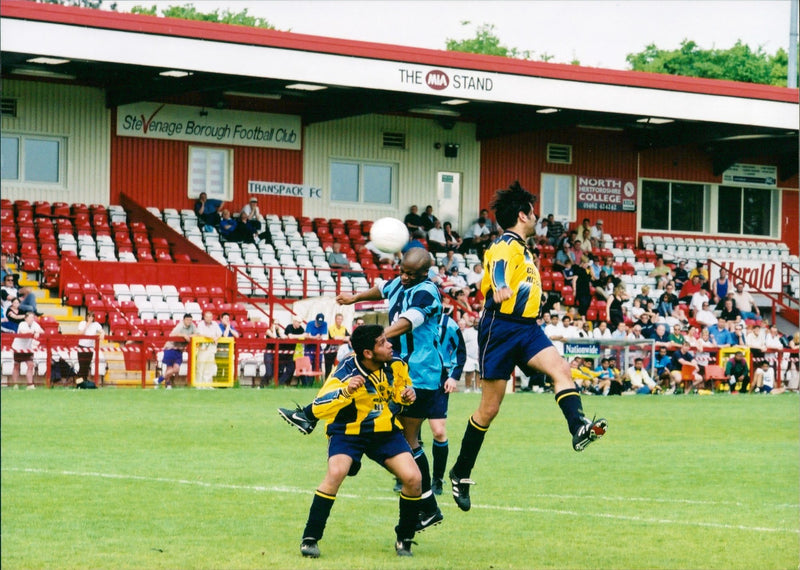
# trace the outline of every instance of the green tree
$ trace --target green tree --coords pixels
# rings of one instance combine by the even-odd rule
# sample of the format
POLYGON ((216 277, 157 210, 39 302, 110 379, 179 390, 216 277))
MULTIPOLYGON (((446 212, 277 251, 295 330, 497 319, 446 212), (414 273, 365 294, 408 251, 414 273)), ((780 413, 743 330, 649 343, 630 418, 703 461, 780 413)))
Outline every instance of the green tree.
POLYGON ((632 70, 683 76, 724 79, 751 83, 781 85, 785 86, 787 82, 788 56, 783 49, 779 49, 774 56, 766 53, 760 45, 755 51, 739 40, 729 49, 702 49, 693 41, 686 39, 681 42, 679 49, 669 50, 660 49, 654 44, 647 45, 642 52, 628 54, 626 60, 632 70))
MULTIPOLYGON (((89 8, 94 9, 100 9, 104 0, 35 0, 39 3, 45 3, 89 8)), ((111 3, 108 8, 113 11, 116 11, 117 7, 117 3, 111 3)))
MULTIPOLYGON (((463 40, 456 40, 448 38, 446 41, 446 50, 452 51, 490 55, 494 55, 528 60, 532 58, 533 52, 526 50, 520 51, 516 47, 511 48, 501 45, 500 40, 495 33, 495 26, 492 24, 485 23, 477 27, 475 37, 463 40)), ((462 21, 460 25, 465 26, 471 25, 470 21, 462 21)))
MULTIPOLYGON (((183 5, 171 5, 161 10, 161 16, 181 19, 212 22, 239 25, 269 29, 277 29, 268 20, 248 14, 248 9, 246 8, 240 12, 236 12, 226 9, 221 12, 217 9, 211 12, 205 13, 200 11, 192 4, 187 4, 183 5)), ((158 15, 157 6, 154 5, 149 8, 142 6, 136 6, 131 9, 131 13, 137 14, 158 15)))

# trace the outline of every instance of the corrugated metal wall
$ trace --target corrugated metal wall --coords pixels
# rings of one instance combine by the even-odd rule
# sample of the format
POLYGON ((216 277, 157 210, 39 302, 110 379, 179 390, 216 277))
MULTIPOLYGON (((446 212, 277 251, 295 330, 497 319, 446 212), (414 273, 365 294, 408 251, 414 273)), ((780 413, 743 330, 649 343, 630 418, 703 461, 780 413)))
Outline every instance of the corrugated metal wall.
POLYGON ((16 133, 44 135, 62 137, 66 140, 66 169, 65 184, 59 187, 2 181, 3 198, 14 200, 21 199, 32 201, 37 200, 53 202, 108 204, 109 200, 109 181, 110 115, 104 104, 104 93, 97 88, 66 86, 50 82, 13 80, 3 79, 2 97, 17 99, 17 117, 3 116, 0 126, 4 134, 16 133))
MULTIPOLYGON (((143 205, 161 208, 170 207, 179 209, 192 207, 194 200, 188 197, 188 146, 204 146, 183 141, 154 140, 111 135, 111 202, 117 204, 120 192, 124 192, 143 205)), ((233 149, 233 200, 227 206, 233 211, 239 211, 248 201, 247 184, 251 180, 292 183, 297 184, 302 182, 302 151, 235 146, 223 146, 233 149)), ((302 202, 294 198, 260 196, 259 200, 262 211, 268 213, 288 214, 298 216, 302 214, 302 202)), ((117 124, 115 115, 111 124, 117 124)), ((219 149, 219 145, 208 145, 219 149)))
POLYGON ((321 187, 323 198, 319 200, 305 199, 304 216, 365 220, 388 216, 403 218, 411 205, 417 204, 421 212, 429 203, 436 209, 437 199, 436 175, 440 170, 462 173, 461 204, 461 227, 477 216, 475 205, 478 199, 480 183, 480 144, 476 141, 474 124, 458 123, 450 130, 444 129, 434 120, 385 115, 369 115, 310 125, 305 130, 305 153, 304 176, 305 184, 321 187), (392 207, 353 206, 331 203, 329 161, 333 158, 385 162, 399 165, 398 190, 392 207), (383 132, 405 133, 406 137, 406 149, 383 148, 383 132), (457 158, 444 157, 445 143, 455 143, 460 145, 457 158), (435 142, 443 145, 438 149, 434 148, 435 142))
MULTIPOLYGON (((505 188, 515 180, 519 180, 522 186, 535 194, 540 194, 541 173, 606 177, 637 180, 636 154, 631 144, 621 133, 578 129, 565 129, 557 131, 541 131, 482 141, 481 162, 481 182, 480 207, 487 207, 497 189, 505 188), (572 164, 553 164, 546 162, 547 143, 571 145, 573 156, 572 164)), ((606 231, 613 235, 636 235, 636 213, 612 212, 577 209, 576 220, 570 221, 570 227, 576 227, 585 216, 593 221, 599 217, 603 218, 606 231)), ((536 213, 545 216, 550 212, 540 212, 537 204, 536 213)))

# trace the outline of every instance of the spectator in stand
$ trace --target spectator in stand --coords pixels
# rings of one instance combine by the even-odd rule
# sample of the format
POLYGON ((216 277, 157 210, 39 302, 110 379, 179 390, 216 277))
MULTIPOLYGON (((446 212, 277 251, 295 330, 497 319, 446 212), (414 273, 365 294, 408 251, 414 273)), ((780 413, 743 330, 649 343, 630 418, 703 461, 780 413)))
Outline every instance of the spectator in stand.
POLYGON ((669 394, 675 393, 676 387, 682 384, 683 366, 687 366, 692 368, 692 384, 686 392, 688 394, 699 386, 703 386, 704 380, 699 371, 699 366, 690 350, 690 345, 687 343, 683 343, 680 348, 674 352, 670 367, 672 379, 668 393, 669 394))
POLYGON ((619 323, 624 322, 624 315, 622 309, 622 305, 628 298, 628 296, 623 283, 614 287, 612 298, 610 300, 607 304, 607 312, 606 319, 609 323, 609 325, 612 330, 617 330, 619 323))
POLYGON ((410 238, 408 243, 402 248, 401 253, 403 255, 411 249, 416 248, 426 249, 425 243, 421 240, 425 240, 425 233, 421 230, 417 230, 410 234, 410 238))
POLYGON ((593 247, 602 249, 604 246, 604 236, 603 229, 604 223, 602 219, 597 219, 594 226, 591 228, 590 235, 591 242, 593 247))
POLYGON ((592 326, 589 321, 585 321, 580 317, 576 322, 576 328, 578 329, 577 338, 593 338, 592 333, 592 326))
POLYGON ((784 392, 785 388, 781 387, 776 389, 774 386, 775 380, 775 371, 767 360, 764 360, 754 372, 752 391, 754 393, 770 393, 779 394, 784 392))
POLYGON ((217 368, 215 361, 217 348, 217 342, 222 333, 218 324, 213 318, 213 312, 210 310, 205 310, 201 321, 196 327, 198 336, 204 337, 202 341, 197 343, 197 350, 195 354, 195 374, 193 382, 196 387, 201 388, 210 388, 216 374, 217 368))
POLYGON ((555 314, 550 313, 550 323, 545 325, 544 333, 551 341, 557 350, 559 354, 563 356, 564 352, 563 342, 566 338, 566 330, 561 321, 555 314))
POLYGON ((548 231, 547 238, 549 243, 555 247, 565 234, 565 227, 560 221, 556 221, 552 213, 547 216, 548 224, 548 231))
POLYGON ((615 373, 614 369, 610 367, 609 359, 604 357, 601 360, 599 365, 594 370, 596 377, 596 393, 606 396, 611 394, 612 384, 616 383, 617 385, 613 395, 617 395, 621 394, 621 384, 618 377, 615 373))
POLYGON ((642 332, 642 335, 646 338, 651 338, 655 332, 656 325, 653 321, 654 314, 650 312, 646 311, 641 314, 639 318, 634 324, 635 326, 639 326, 642 332))
POLYGON ((421 226, 424 231, 429 232, 435 225, 438 219, 433 213, 433 208, 431 205, 427 205, 424 212, 421 216, 421 226))
POLYGON ((587 235, 583 233, 587 231, 589 232, 588 237, 591 243, 591 233, 592 227, 591 222, 589 218, 583 218, 581 225, 576 229, 582 236, 587 235))
MULTIPOLYGON (((334 242, 331 247, 332 251, 327 256, 327 263, 331 269, 343 270, 347 270, 351 269, 351 263, 345 254, 341 250, 341 244, 338 242, 334 242)), ((349 277, 351 274, 347 272, 341 274, 349 277)))
POLYGON ((12 286, 17 287, 18 283, 19 276, 11 270, 8 266, 8 254, 4 253, 0 253, 0 282, 5 288, 6 282, 6 277, 11 275, 12 286))
POLYGON ((19 326, 25 319, 25 312, 20 310, 20 301, 18 297, 13 297, 5 314, 5 321, 3 324, 3 328, 13 332, 17 332, 19 326))
POLYGON ((672 360, 672 356, 668 353, 668 349, 666 345, 662 345, 657 348, 653 365, 656 375, 660 380, 663 375, 670 376, 669 371, 669 366, 672 360))
POLYGON ((747 340, 743 322, 727 322, 728 329, 732 336, 733 340, 732 344, 735 346, 747 346, 747 340))
POLYGON ((709 327, 717 323, 717 318, 714 314, 710 309, 709 303, 707 300, 702 302, 701 309, 695 312, 694 319, 707 327, 709 327))
POLYGON ((245 212, 240 212, 238 219, 236 221, 236 225, 229 240, 234 242, 256 244, 258 239, 260 225, 257 225, 250 220, 245 212))
POLYGON ((227 209, 223 209, 221 215, 221 219, 219 223, 219 231, 220 237, 227 241, 233 241, 235 231, 237 224, 237 220, 231 217, 231 212, 227 209))
POLYGON ((412 205, 409 209, 409 213, 404 217, 404 222, 409 231, 409 234, 413 234, 420 230, 424 231, 422 217, 418 213, 418 208, 416 205, 412 205))
POLYGON ((479 218, 485 218, 487 226, 491 235, 495 236, 499 235, 502 231, 497 222, 492 219, 490 213, 488 209, 482 209, 479 214, 479 218))
POLYGON ((607 273, 605 271, 601 271, 598 279, 592 282, 592 284, 595 288, 595 297, 600 300, 610 303, 613 295, 614 285, 607 273))
POLYGON ((641 301, 638 295, 631 300, 631 305, 628 309, 628 315, 632 321, 638 321, 643 313, 645 312, 645 308, 641 306, 641 301))
POLYGON ((14 275, 9 273, 3 277, 3 282, 2 291, 6 293, 9 299, 19 297, 19 292, 18 288, 15 283, 14 275))
MULTIPOLYGON (((292 322, 284 328, 284 333, 287 338, 300 340, 305 338, 305 329, 300 318, 296 315, 292 317, 292 322)), ((294 360, 305 353, 304 344, 298 343, 295 347, 293 354, 286 354, 291 361, 288 365, 288 374, 287 383, 291 382, 294 377, 295 368, 294 360)))
POLYGON ((701 284, 706 285, 709 281, 709 277, 707 269, 705 267, 705 262, 697 260, 695 267, 689 273, 689 280, 696 276, 700 277, 701 284))
POLYGON ((760 311, 753 297, 749 292, 744 290, 745 285, 743 281, 738 281, 736 284, 736 289, 733 295, 736 308, 740 311, 742 318, 746 320, 751 319, 761 321, 760 311))
POLYGON ((647 339, 643 334, 641 326, 635 323, 630 327, 629 332, 625 340, 634 341, 643 341, 647 339))
POLYGON ((722 347, 729 346, 735 343, 733 337, 728 330, 727 323, 724 318, 720 316, 717 320, 717 323, 708 327, 709 333, 718 347, 722 347))
MULTIPOLYGON (((263 335, 267 338, 263 359, 265 367, 265 372, 260 381, 260 387, 266 387, 272 385, 275 374, 275 357, 278 353, 278 385, 285 385, 291 377, 291 372, 287 373, 288 364, 292 362, 290 358, 283 357, 280 353, 281 349, 287 349, 285 345, 281 345, 273 341, 278 339, 285 338, 282 329, 274 322, 270 323, 269 317, 265 317, 268 325, 263 335)), ((224 326, 224 320, 227 315, 229 323, 231 319, 227 313, 223 313, 220 318, 220 327, 224 326)), ((235 332, 233 329, 228 326, 228 331, 235 332)), ((226 336, 224 329, 223 336, 226 336)))
POLYGON ((657 255, 654 269, 650 271, 649 276, 656 279, 655 285, 657 289, 663 289, 672 278, 672 270, 665 264, 661 255, 657 255))
POLYGON ((712 302, 716 304, 720 304, 730 291, 730 281, 728 277, 728 269, 724 268, 720 268, 719 277, 712 282, 710 291, 712 295, 712 302))
POLYGON ((597 393, 597 389, 596 385, 597 379, 596 374, 592 368, 592 361, 579 356, 575 356, 570 364, 572 378, 575 383, 578 390, 585 394, 597 393))
MULTIPOLYGON (((95 347, 95 340, 92 338, 82 338, 78 340, 78 360, 79 368, 77 376, 83 379, 83 381, 89 380, 95 347)), ((94 337, 98 337, 101 344, 104 339, 104 331, 102 325, 96 322, 95 315, 92 311, 87 311, 85 319, 78 324, 78 334, 83 336, 94 337)))
POLYGON ((646 309, 647 302, 650 298, 649 294, 651 289, 649 285, 643 285, 640 291, 634 298, 634 300, 638 299, 640 301, 642 308, 646 309))
POLYGON ((42 314, 38 309, 37 302, 37 298, 31 287, 27 286, 20 287, 18 296, 20 300, 20 304, 19 308, 21 312, 33 312, 38 317, 42 316, 42 314))
POLYGON ((459 250, 463 242, 463 241, 458 233, 452 230, 452 226, 450 222, 444 222, 443 228, 445 239, 446 249, 454 252, 459 250))
POLYGON ((694 295, 702 290, 702 283, 699 276, 695 275, 683 284, 678 295, 679 301, 691 305, 694 295))
POLYGON ((583 255, 588 255, 592 253, 592 243, 590 237, 590 230, 583 230, 583 234, 580 238, 580 250, 583 255))
POLYGON ((440 222, 437 218, 432 226, 428 231, 428 236, 427 238, 429 251, 435 253, 449 251, 447 247, 445 234, 440 222))
POLYGON ((578 311, 582 316, 586 316, 588 310, 591 304, 592 297, 591 286, 591 270, 589 266, 589 260, 585 256, 581 258, 581 264, 574 269, 575 275, 574 286, 575 296, 578 306, 578 311))
POLYGON ((483 278, 483 267, 481 263, 476 263, 467 273, 465 279, 471 295, 476 294, 480 289, 480 285, 483 278))
POLYGON ((617 325, 616 329, 612 332, 611 337, 613 339, 624 340, 627 338, 628 328, 624 321, 620 321, 617 325))
POLYGON ((11 378, 12 383, 16 386, 18 382, 21 367, 21 363, 26 362, 26 367, 27 389, 35 389, 33 378, 36 366, 34 360, 33 350, 38 346, 38 337, 45 332, 37 321, 35 313, 30 311, 25 313, 23 320, 19 325, 17 329, 17 334, 12 343, 11 347, 14 352, 13 357, 13 364, 11 378))
POLYGON ((685 332, 683 328, 680 324, 675 324, 672 328, 669 338, 670 343, 675 345, 680 346, 687 342, 685 337, 683 333, 685 332))
POLYGON ((601 272, 605 272, 609 277, 610 281, 616 286, 620 283, 620 279, 614 275, 613 260, 611 257, 606 257, 603 261, 603 265, 601 265, 601 272))
POLYGON ((576 238, 572 243, 572 249, 571 256, 575 265, 579 264, 583 257, 585 256, 582 247, 581 240, 576 238))
MULTIPOLYGON (((350 338, 350 333, 343 323, 344 317, 340 312, 334 315, 334 324, 328 328, 328 338, 334 340, 346 340, 350 338)), ((334 370, 334 366, 340 344, 335 344, 328 347, 324 352, 325 368, 328 374, 334 370)))
POLYGON ((173 387, 174 378, 179 374, 181 365, 183 361, 183 353, 191 342, 191 338, 197 334, 197 328, 190 313, 186 313, 183 317, 182 321, 175 326, 169 335, 170 339, 179 337, 184 340, 167 340, 163 347, 162 367, 160 376, 155 380, 155 388, 164 383, 167 390, 173 387))
MULTIPOLYGON (((572 287, 574 293, 576 276, 575 272, 576 266, 573 265, 573 260, 570 258, 568 256, 564 262, 563 267, 561 267, 561 272, 564 276, 564 287, 572 287)), ((554 269, 560 266, 555 264, 553 266, 554 269)))
POLYGON ((693 294, 689 303, 689 307, 692 315, 696 317, 697 313, 701 311, 704 303, 708 305, 710 298, 707 283, 702 283, 701 288, 697 292, 693 294))
POLYGON ((596 257, 592 253, 587 255, 590 261, 590 267, 593 281, 600 279, 602 271, 602 263, 598 261, 596 257))
POLYGON ((570 316, 571 315, 564 315, 561 320, 563 332, 563 337, 566 339, 571 339, 578 338, 579 329, 575 327, 570 316))
MULTIPOLYGON (((305 338, 318 340, 327 338, 328 334, 328 326, 323 313, 318 313, 313 321, 308 322, 305 329, 305 338)), ((323 364, 322 352, 324 348, 321 344, 315 343, 305 344, 304 355, 310 358, 313 368, 325 372, 322 368, 323 364)), ((309 376, 301 376, 301 383, 305 386, 309 386, 313 384, 313 377, 309 376)))
POLYGON ((459 251, 463 253, 467 253, 471 250, 475 250, 480 259, 483 260, 483 253, 491 243, 490 236, 490 231, 486 223, 486 218, 479 218, 465 233, 464 239, 459 251))
POLYGON ((665 323, 657 323, 654 332, 650 338, 655 341, 657 348, 663 346, 672 348, 672 345, 670 337, 670 333, 668 331, 665 323))
POLYGON ((243 207, 241 211, 247 214, 249 219, 257 222, 263 226, 265 223, 265 219, 260 210, 258 203, 258 199, 254 196, 249 199, 248 203, 243 207))
POLYGON ((568 260, 570 263, 574 262, 572 255, 570 244, 566 241, 564 241, 561 246, 556 252, 555 259, 553 265, 553 270, 563 270, 567 265, 568 260))
MULTIPOLYGON (((236 330, 234 325, 231 320, 230 314, 224 311, 220 316, 220 320, 218 324, 222 337, 228 337, 239 338, 241 334, 236 330)), ((266 322, 269 323, 269 317, 265 316, 266 322)))
POLYGON ((664 292, 659 299, 657 310, 658 315, 662 317, 671 325, 678 323, 688 322, 688 318, 681 307, 678 304, 678 299, 674 292, 675 288, 673 283, 668 283, 665 288, 664 292))
POLYGON ((459 323, 464 341, 467 358, 464 366, 465 392, 480 391, 479 380, 479 371, 478 360, 479 356, 478 333, 476 326, 476 320, 473 316, 468 314, 463 317, 459 323))
POLYGON ((624 378, 630 383, 630 389, 633 393, 640 394, 647 394, 656 393, 659 389, 658 385, 651 378, 647 370, 643 368, 643 359, 638 357, 634 359, 634 364, 626 370, 624 378))
POLYGON ((217 199, 208 199, 206 192, 201 192, 198 197, 194 205, 194 211, 198 220, 198 224, 201 229, 206 229, 205 226, 218 227, 221 219, 220 214, 223 202, 217 199))
POLYGON ((722 310, 719 316, 727 322, 736 322, 741 321, 743 315, 742 314, 735 304, 732 298, 729 297, 724 300, 722 310))
POLYGON ((545 245, 549 243, 548 239, 549 227, 549 219, 542 217, 537 223, 535 227, 535 231, 534 238, 537 244, 541 245, 545 245))
POLYGON ((680 290, 683 286, 689 279, 688 270, 687 272, 686 265, 687 262, 684 258, 678 261, 678 266, 674 269, 673 274, 673 281, 677 289, 680 290))
POLYGON ((612 339, 612 334, 608 327, 607 321, 601 320, 597 324, 592 331, 592 337, 598 339, 612 339))
POLYGON ((460 264, 453 251, 449 251, 446 253, 446 257, 442 263, 442 265, 449 274, 453 269, 460 270, 460 264))
POLYGON ((749 367, 747 362, 744 357, 744 352, 737 351, 734 357, 728 361, 725 367, 725 374, 728 378, 729 388, 731 394, 736 394, 737 383, 740 384, 740 392, 747 393, 750 379, 749 367))
POLYGON ((465 279, 460 273, 459 268, 456 266, 451 268, 449 277, 446 283, 450 286, 445 291, 454 296, 457 291, 463 292, 465 296, 465 301, 470 292, 469 288, 465 279))

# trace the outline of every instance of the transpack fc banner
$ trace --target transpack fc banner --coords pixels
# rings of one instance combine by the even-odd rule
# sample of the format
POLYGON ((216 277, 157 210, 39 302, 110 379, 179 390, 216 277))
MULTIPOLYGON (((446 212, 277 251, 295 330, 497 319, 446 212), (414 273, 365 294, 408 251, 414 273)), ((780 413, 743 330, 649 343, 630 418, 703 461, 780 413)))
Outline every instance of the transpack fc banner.
POLYGON ((193 142, 301 150, 301 120, 300 116, 215 109, 145 102, 117 107, 117 135, 142 138, 188 141, 193 142))
POLYGON ((577 180, 577 207, 581 209, 609 211, 621 211, 632 212, 636 210, 637 188, 636 181, 614 178, 586 176, 578 175, 577 180))

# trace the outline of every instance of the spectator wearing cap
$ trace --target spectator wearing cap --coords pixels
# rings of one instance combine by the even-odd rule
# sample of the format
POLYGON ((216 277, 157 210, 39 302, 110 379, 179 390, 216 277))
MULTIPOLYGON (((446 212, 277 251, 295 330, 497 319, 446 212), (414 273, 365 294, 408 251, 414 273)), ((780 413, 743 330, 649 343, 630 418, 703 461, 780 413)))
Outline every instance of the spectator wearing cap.
MULTIPOLYGON (((313 321, 308 322, 305 329, 305 335, 307 339, 324 339, 328 337, 328 326, 323 313, 318 313, 313 321)), ((318 344, 305 344, 305 356, 309 357, 315 370, 320 370, 323 362, 322 346, 318 344)), ((303 385, 309 385, 313 382, 313 377, 304 377, 300 378, 303 385)))
POLYGON ((264 217, 260 211, 258 203, 258 199, 255 197, 251 197, 248 203, 243 207, 241 211, 247 214, 250 220, 256 220, 263 225, 265 221, 264 217))
POLYGON ((696 275, 700 277, 701 283, 709 283, 709 275, 707 270, 705 267, 705 262, 697 260, 695 268, 690 271, 689 275, 689 279, 691 279, 696 275))
POLYGON ((591 228, 590 237, 593 247, 602 248, 604 244, 604 235, 603 231, 604 223, 602 219, 597 219, 594 226, 591 228))

